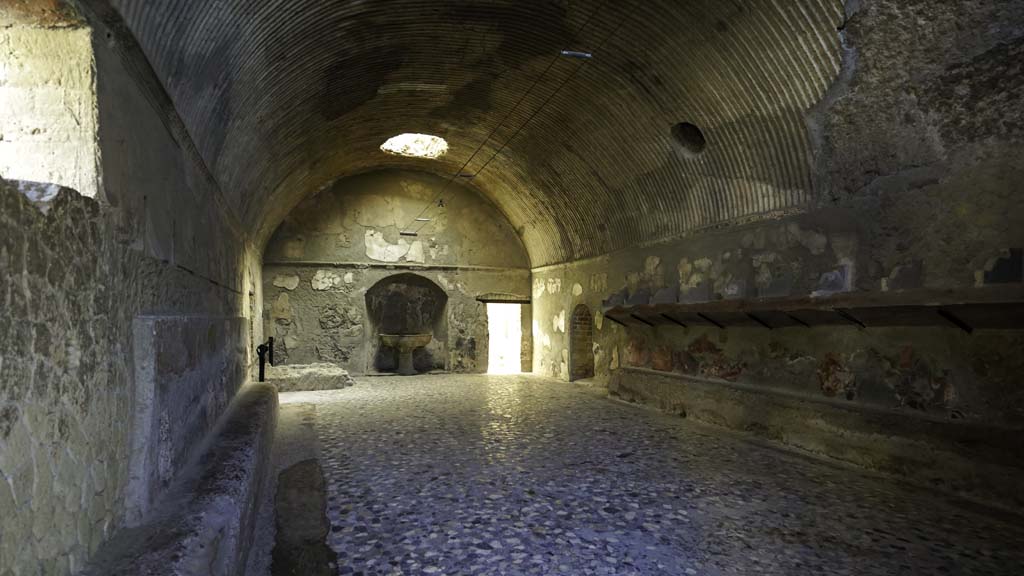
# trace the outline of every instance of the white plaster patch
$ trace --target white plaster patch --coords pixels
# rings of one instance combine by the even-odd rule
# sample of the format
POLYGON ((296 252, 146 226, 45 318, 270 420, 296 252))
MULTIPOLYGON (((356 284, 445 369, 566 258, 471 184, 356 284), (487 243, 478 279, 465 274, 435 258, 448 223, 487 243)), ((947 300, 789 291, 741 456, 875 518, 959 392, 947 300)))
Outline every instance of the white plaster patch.
POLYGON ((311 281, 312 289, 316 291, 325 291, 335 289, 341 286, 342 282, 342 278, 336 273, 326 270, 318 270, 311 281))
POLYGON ((534 298, 539 298, 545 294, 546 288, 546 283, 544 279, 540 278, 536 278, 534 281, 533 290, 533 294, 534 298))
POLYGON ((565 332, 565 319, 566 313, 564 308, 560 313, 554 316, 552 321, 553 327, 554 332, 565 332))
POLYGON ((582 285, 578 283, 575 283, 572 288, 572 292, 574 296, 578 296, 577 297, 582 295, 584 290, 582 285))
POLYGON ((405 258, 410 262, 425 263, 425 253, 422 241, 416 240, 411 245, 405 258))
MULTIPOLYGON (((371 259, 379 261, 396 263, 408 255, 412 247, 404 238, 400 239, 397 244, 392 244, 385 239, 383 233, 372 229, 367 229, 364 235, 364 239, 366 251, 366 256, 371 259)), ((420 259, 415 261, 424 262, 422 244, 420 243, 419 251, 418 255, 420 259)))
POLYGON ((274 286, 290 290, 295 290, 301 281, 297 275, 276 275, 273 281, 274 286))
POLYGON ((603 320, 604 316, 600 311, 596 311, 594 315, 594 324, 597 330, 602 330, 603 326, 603 320))
POLYGON ((551 294, 556 294, 561 292, 561 288, 562 282, 560 278, 549 278, 547 281, 547 291, 551 294))
POLYGON ((350 284, 354 283, 354 273, 352 272, 347 272, 344 277, 344 281, 346 284, 350 284))

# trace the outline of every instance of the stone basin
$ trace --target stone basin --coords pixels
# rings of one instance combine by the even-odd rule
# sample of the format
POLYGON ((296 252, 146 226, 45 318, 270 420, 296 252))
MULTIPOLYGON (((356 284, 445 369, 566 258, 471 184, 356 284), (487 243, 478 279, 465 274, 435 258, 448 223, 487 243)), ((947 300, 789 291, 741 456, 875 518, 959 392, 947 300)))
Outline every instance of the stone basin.
POLYGON ((432 341, 432 334, 418 334, 406 335, 380 334, 380 340, 383 345, 394 348, 398 351, 399 359, 398 373, 402 375, 415 375, 417 373, 413 366, 413 351, 427 345, 432 341))

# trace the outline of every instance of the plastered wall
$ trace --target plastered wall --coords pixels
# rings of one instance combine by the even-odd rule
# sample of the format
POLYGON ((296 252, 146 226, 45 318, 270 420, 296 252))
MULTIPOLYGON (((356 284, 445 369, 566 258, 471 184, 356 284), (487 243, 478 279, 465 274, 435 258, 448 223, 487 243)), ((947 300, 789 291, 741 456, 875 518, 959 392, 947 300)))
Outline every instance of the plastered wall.
POLYGON ((525 251, 514 231, 495 208, 471 190, 455 183, 446 188, 444 179, 415 172, 377 172, 350 178, 303 202, 280 227, 266 247, 263 280, 265 334, 275 336, 275 359, 288 363, 329 362, 339 364, 355 374, 376 371, 377 335, 367 316, 365 295, 368 289, 381 280, 408 271, 428 279, 447 293, 443 335, 426 347, 436 361, 434 368, 471 372, 487 371, 487 309, 477 298, 489 294, 512 294, 524 297, 529 294, 529 273, 525 251), (399 236, 401 228, 422 228, 416 237, 399 236), (429 204, 426 224, 414 222, 429 204), (436 205, 441 190, 444 207, 436 205))

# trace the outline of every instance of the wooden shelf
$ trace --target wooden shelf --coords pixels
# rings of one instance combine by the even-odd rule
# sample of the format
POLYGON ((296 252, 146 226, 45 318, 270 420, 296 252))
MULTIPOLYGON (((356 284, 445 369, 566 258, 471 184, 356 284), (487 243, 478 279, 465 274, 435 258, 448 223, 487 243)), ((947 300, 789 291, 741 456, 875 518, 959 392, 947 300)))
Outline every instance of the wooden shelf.
POLYGON ((1024 329, 1024 284, 965 289, 838 293, 829 296, 719 300, 695 303, 637 303, 637 296, 630 299, 621 296, 615 301, 606 302, 605 317, 624 326, 646 326, 673 325, 683 327, 695 326, 776 328, 851 325, 863 328, 907 326, 938 326, 955 327, 970 333, 977 329, 1024 329))

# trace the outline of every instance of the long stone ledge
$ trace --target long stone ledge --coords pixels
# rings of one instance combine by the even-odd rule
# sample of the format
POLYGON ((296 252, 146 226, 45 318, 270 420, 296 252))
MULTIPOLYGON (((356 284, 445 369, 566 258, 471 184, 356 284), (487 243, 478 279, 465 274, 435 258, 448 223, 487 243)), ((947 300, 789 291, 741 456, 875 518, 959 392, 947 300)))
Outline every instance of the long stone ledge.
POLYGON ((276 388, 267 384, 250 384, 241 389, 217 427, 208 437, 197 459, 141 526, 122 530, 102 546, 82 574, 89 576, 209 576, 243 575, 252 542, 259 504, 271 478, 271 451, 276 425, 278 401, 276 388))
POLYGON ((899 478, 914 484, 965 497, 1012 512, 1024 512, 1024 494, 1018 488, 1024 480, 1024 458, 1017 447, 1024 431, 951 420, 941 421, 900 410, 866 409, 856 405, 844 405, 734 383, 711 381, 678 374, 633 368, 621 368, 614 371, 608 385, 609 394, 627 401, 641 403, 705 423, 732 429, 766 440, 899 478))

